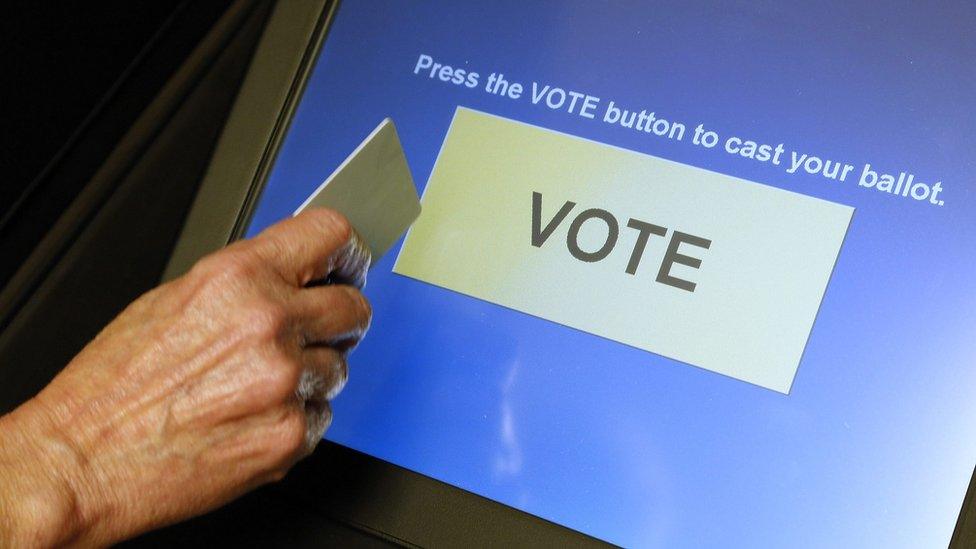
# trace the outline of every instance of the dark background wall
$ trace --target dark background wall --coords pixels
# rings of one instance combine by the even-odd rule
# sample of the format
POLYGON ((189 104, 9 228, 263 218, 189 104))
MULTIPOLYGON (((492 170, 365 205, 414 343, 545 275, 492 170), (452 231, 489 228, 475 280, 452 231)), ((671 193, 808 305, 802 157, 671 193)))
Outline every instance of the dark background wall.
POLYGON ((37 2, 21 0, 5 4, 0 22, 0 77, 4 83, 0 88, 0 118, 4 126, 0 134, 0 218, 4 215, 29 184, 60 149, 166 21, 181 6, 182 0, 155 0, 151 2, 130 2, 122 0, 104 0, 97 2, 37 2))

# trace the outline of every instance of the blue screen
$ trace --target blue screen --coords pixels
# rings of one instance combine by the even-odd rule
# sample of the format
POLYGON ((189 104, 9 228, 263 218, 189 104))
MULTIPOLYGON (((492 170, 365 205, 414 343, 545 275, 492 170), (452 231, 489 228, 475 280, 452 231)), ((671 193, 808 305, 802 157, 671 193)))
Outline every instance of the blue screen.
POLYGON ((706 547, 945 547, 952 533, 976 459, 976 182, 976 9, 975 4, 847 1, 698 3, 594 2, 349 2, 341 4, 252 219, 248 236, 291 214, 385 116, 394 119, 419 192, 423 191, 458 105, 853 207, 855 211, 789 395, 783 394, 393 273, 400 242, 373 267, 365 292, 374 306, 373 328, 350 358, 351 380, 333 404, 335 419, 325 438, 587 534, 625 546, 706 547), (533 80, 643 108, 693 126, 701 121, 722 135, 737 133, 896 174, 902 171, 942 185, 941 205, 885 195, 852 182, 841 183, 663 139, 535 104, 484 92, 484 78, 494 71, 528 86, 533 80), (476 89, 441 81, 415 69, 421 56, 482 75, 476 89))

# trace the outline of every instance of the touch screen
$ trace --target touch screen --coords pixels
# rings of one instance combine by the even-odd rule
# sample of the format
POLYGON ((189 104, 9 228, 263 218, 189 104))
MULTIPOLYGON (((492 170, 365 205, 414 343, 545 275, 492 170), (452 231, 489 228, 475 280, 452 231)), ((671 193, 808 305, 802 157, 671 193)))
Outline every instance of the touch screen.
POLYGON ((375 308, 372 331, 352 356, 350 382, 334 404, 328 439, 604 540, 627 546, 708 547, 944 546, 949 540, 976 461, 976 198, 975 187, 976 8, 969 4, 883 8, 868 2, 714 4, 369 2, 341 4, 253 216, 248 236, 291 213, 382 119, 394 119, 422 199, 423 212, 411 230, 371 271, 366 293, 375 308))

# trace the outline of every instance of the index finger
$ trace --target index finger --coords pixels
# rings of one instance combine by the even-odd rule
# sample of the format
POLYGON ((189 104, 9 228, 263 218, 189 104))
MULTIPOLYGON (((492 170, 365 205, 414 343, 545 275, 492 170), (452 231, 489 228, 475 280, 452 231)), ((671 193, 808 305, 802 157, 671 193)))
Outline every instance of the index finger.
POLYGON ((333 210, 321 208, 310 208, 294 217, 280 221, 260 233, 253 241, 260 255, 287 281, 302 288, 311 282, 328 279, 362 288, 370 262, 370 251, 343 215, 333 210))

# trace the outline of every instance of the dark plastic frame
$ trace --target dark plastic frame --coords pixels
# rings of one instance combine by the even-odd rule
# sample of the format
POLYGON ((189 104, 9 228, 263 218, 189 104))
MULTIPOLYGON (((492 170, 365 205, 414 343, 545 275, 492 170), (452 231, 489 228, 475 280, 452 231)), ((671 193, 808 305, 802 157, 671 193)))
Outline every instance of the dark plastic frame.
MULTIPOLYGON (((323 43, 338 6, 338 0, 304 0, 300 2, 280 2, 272 14, 193 205, 163 277, 170 280, 186 271, 197 259, 241 237, 249 221, 323 43)), ((279 487, 287 496, 363 532, 389 541, 423 546, 469 544, 568 545, 572 546, 601 545, 599 540, 372 457, 325 441, 312 457, 298 467, 279 487)), ((976 547, 976 474, 975 470, 951 539, 950 547, 976 547)))

